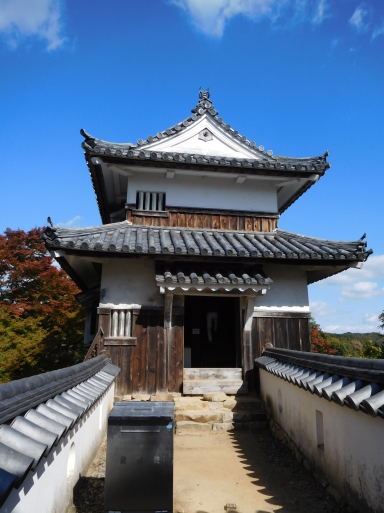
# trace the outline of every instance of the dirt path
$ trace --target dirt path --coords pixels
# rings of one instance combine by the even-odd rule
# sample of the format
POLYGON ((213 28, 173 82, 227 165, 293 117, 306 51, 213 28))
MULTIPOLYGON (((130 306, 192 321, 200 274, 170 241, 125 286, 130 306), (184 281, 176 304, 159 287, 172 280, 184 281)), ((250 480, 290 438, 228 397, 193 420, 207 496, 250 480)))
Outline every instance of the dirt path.
MULTIPOLYGON (((234 513, 318 513, 322 512, 343 513, 347 511, 336 503, 334 499, 298 464, 292 455, 279 441, 275 439, 268 429, 253 432, 241 431, 230 434, 224 433, 201 435, 179 435, 175 437, 174 513, 223 513, 227 504, 236 504, 236 509, 226 508, 234 513)), ((76 513, 103 513, 105 462, 105 441, 87 474, 77 486, 74 500, 76 513)))

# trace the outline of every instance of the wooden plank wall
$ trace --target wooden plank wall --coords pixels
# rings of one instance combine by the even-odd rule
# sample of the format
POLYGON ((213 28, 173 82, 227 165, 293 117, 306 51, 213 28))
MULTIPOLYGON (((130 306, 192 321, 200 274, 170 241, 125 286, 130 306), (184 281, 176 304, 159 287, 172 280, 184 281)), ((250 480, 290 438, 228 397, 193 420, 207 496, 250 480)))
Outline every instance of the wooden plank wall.
POLYGON ((311 351, 310 334, 309 326, 310 318, 293 318, 271 317, 254 317, 252 324, 252 344, 253 360, 261 355, 263 348, 266 343, 271 343, 274 347, 281 348, 304 351, 311 351))
MULTIPOLYGON (((252 355, 252 361, 261 356, 262 351, 266 343, 271 343, 274 347, 311 352, 311 347, 309 323, 311 319, 296 317, 292 318, 284 317, 254 317, 252 323, 252 343, 251 347, 252 355)), ((251 390, 255 384, 257 392, 259 392, 259 387, 257 375, 257 369, 253 369, 249 374, 248 382, 251 390)))
POLYGON ((169 227, 217 229, 226 230, 255 231, 256 232, 270 232, 277 228, 277 218, 273 218, 256 216, 246 216, 237 214, 233 215, 225 214, 203 213, 169 212, 169 216, 160 216, 155 212, 151 215, 148 213, 141 215, 132 214, 132 210, 127 210, 127 220, 136 225, 169 227))
POLYGON ((113 363, 121 369, 116 382, 116 395, 135 394, 133 393, 150 394, 168 391, 180 392, 182 388, 184 335, 183 320, 183 315, 179 313, 172 316, 172 327, 169 331, 168 342, 166 339, 164 327, 164 314, 163 309, 143 309, 133 311, 133 337, 137 337, 137 344, 129 346, 122 345, 118 346, 108 346, 108 350, 113 363))

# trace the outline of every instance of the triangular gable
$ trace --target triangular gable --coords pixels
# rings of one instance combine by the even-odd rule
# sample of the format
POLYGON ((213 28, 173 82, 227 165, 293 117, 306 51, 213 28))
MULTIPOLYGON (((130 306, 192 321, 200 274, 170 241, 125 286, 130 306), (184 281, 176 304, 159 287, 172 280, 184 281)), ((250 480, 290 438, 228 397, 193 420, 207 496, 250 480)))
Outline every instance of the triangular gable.
POLYGON ((204 113, 199 119, 183 130, 169 137, 155 141, 146 145, 146 150, 151 151, 172 152, 216 156, 240 158, 261 159, 260 151, 254 149, 237 140, 214 119, 209 114, 204 113))

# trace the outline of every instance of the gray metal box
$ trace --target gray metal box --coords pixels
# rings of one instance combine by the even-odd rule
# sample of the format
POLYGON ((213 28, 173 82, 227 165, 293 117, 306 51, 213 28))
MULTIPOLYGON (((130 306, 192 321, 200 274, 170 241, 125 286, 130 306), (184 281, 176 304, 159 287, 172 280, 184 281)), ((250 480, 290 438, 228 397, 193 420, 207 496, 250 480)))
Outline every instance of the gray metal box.
POLYGON ((107 446, 105 488, 105 500, 104 509, 109 512, 136 513, 173 512, 173 472, 174 402, 138 402, 116 402, 108 417, 107 446))

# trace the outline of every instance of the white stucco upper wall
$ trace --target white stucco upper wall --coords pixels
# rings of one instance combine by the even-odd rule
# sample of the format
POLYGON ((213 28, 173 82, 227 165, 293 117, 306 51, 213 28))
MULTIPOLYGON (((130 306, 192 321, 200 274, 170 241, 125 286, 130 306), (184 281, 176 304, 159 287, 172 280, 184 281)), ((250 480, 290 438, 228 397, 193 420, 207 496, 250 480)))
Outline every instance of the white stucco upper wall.
POLYGON ((101 285, 100 306, 113 308, 114 307, 126 308, 146 306, 147 307, 159 307, 164 305, 164 298, 160 293, 155 278, 155 262, 149 259, 141 258, 133 259, 111 259, 103 264, 101 285))
POLYGON ((265 273, 274 281, 265 295, 256 297, 255 310, 262 310, 273 311, 277 310, 286 311, 309 312, 309 304, 307 280, 306 272, 301 270, 298 266, 279 264, 266 264, 262 266, 265 273))
MULTIPOLYGON (((155 275, 155 264, 154 260, 139 257, 130 259, 112 259, 104 261, 102 273, 100 306, 114 308, 112 307, 129 308, 133 306, 142 307, 160 307, 164 305, 164 298, 156 284, 155 275)), ((276 311, 309 312, 309 305, 306 272, 301 270, 296 266, 280 264, 263 265, 264 271, 273 281, 267 293, 256 298, 255 310, 276 311)))
POLYGON ((277 190, 273 183, 265 180, 247 179, 241 184, 236 182, 237 175, 229 175, 218 178, 214 176, 184 175, 176 173, 173 178, 167 178, 165 173, 134 172, 128 179, 127 204, 136 204, 136 193, 141 190, 166 193, 166 206, 181 207, 224 209, 228 209, 244 211, 255 211, 273 213, 277 213, 277 190))

